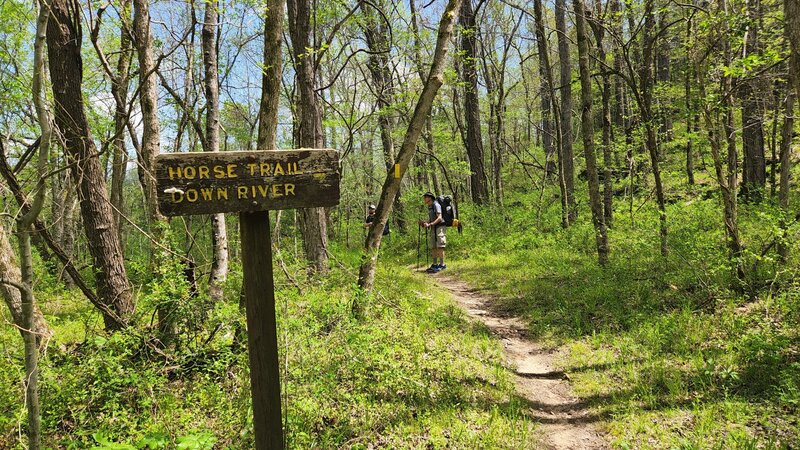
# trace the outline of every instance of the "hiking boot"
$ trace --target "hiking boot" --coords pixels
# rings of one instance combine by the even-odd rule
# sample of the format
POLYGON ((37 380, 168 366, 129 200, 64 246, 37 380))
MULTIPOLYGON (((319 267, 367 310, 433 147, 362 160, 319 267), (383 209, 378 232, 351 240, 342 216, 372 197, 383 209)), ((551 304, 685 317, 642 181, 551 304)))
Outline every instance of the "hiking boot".
POLYGON ((438 267, 440 267, 436 264, 432 264, 429 268, 424 271, 427 273, 434 273, 438 272, 438 267))
POLYGON ((440 264, 438 267, 437 273, 439 271, 441 271, 447 268, 448 267, 444 264, 440 264))

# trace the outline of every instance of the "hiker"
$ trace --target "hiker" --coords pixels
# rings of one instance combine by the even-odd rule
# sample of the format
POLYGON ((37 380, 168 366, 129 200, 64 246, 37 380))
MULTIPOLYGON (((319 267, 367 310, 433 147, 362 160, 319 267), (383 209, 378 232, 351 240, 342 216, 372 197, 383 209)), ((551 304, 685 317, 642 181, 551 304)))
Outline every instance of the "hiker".
POLYGON ((425 205, 427 205, 429 214, 429 221, 420 221, 419 224, 427 229, 431 229, 430 238, 430 244, 432 251, 433 264, 425 271, 428 273, 437 273, 446 268, 444 259, 446 242, 446 227, 444 219, 442 206, 431 192, 426 192, 423 196, 425 205))
MULTIPOLYGON (((363 225, 364 228, 369 228, 374 221, 375 221, 375 217, 376 207, 373 203, 368 206, 368 214, 363 225)), ((384 227, 382 235, 385 236, 390 234, 389 224, 387 219, 387 222, 384 227)))

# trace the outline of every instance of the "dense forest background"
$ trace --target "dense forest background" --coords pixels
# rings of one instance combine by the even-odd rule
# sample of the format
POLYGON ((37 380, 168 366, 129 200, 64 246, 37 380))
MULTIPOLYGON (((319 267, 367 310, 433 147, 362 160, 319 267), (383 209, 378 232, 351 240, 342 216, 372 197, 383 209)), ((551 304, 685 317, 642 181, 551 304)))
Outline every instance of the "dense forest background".
POLYGON ((549 347, 613 448, 795 448, 800 445, 800 299, 798 246, 800 199, 796 185, 797 99, 800 88, 800 5, 797 0, 629 1, 416 0, 288 1, 0 0, 0 165, 3 211, 0 221, 0 293, 6 305, 0 314, 0 448, 252 448, 253 440, 238 220, 235 215, 164 217, 157 209, 153 162, 158 153, 334 147, 340 152, 342 181, 340 206, 271 212, 286 445, 291 448, 537 448, 539 421, 513 389, 499 343, 487 330, 469 321, 437 283, 414 270, 426 260, 423 192, 452 195, 464 234, 450 230, 446 271, 497 298, 497 309, 524 318, 532 336, 549 347), (362 226, 368 203, 377 203, 377 219, 369 229, 362 226), (381 236, 387 220, 393 233, 381 236))

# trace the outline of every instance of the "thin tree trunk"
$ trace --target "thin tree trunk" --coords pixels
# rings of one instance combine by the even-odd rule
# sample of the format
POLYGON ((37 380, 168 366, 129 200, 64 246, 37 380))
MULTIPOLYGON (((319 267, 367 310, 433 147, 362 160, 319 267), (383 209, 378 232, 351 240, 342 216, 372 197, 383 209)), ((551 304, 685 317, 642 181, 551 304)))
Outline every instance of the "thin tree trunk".
MULTIPOLYGON (((374 222, 370 228, 365 244, 365 252, 362 258, 359 274, 358 284, 360 288, 368 292, 373 288, 378 255, 382 236, 382 231, 391 211, 391 205, 399 189, 402 178, 406 172, 416 150, 417 143, 431 109, 435 97, 444 80, 443 75, 448 44, 453 34, 454 27, 461 5, 461 0, 449 0, 439 24, 436 46, 434 52, 430 71, 413 113, 396 161, 400 168, 400 177, 395 179, 394 174, 388 174, 384 182, 380 199, 378 203, 374 222)), ((354 313, 359 314, 362 306, 358 303, 354 303, 353 307, 354 313)))
POLYGON ((140 101, 142 116, 142 138, 140 148, 138 171, 144 194, 147 216, 151 229, 156 230, 158 222, 166 220, 157 207, 157 194, 154 167, 154 160, 160 151, 160 128, 158 116, 158 95, 153 46, 153 40, 150 30, 149 2, 145 0, 134 0, 134 34, 136 38, 139 66, 140 88, 140 101))
MULTIPOLYGON (((112 82, 112 93, 115 103, 114 123, 115 137, 112 145, 113 151, 112 159, 111 192, 110 198, 113 209, 115 226, 120 234, 120 240, 122 241, 123 228, 124 202, 123 192, 128 158, 125 142, 125 131, 127 124, 127 104, 129 77, 129 70, 132 57, 132 49, 129 35, 124 26, 120 34, 120 49, 117 64, 117 72, 112 82)), ((120 6, 120 12, 125 18, 123 22, 129 21, 130 15, 130 0, 124 0, 120 6)))
MULTIPOLYGON (((312 32, 310 0, 287 0, 289 30, 295 55, 296 87, 299 93, 299 102, 296 106, 298 122, 297 141, 300 147, 319 148, 323 146, 322 123, 320 110, 314 87, 316 70, 314 63, 316 53, 307 51, 313 46, 310 37, 312 32)), ((324 208, 307 208, 299 210, 300 227, 305 255, 309 262, 309 269, 312 273, 325 274, 328 270, 328 248, 326 212, 324 208)))
MULTIPOLYGON (((204 152, 220 152, 219 91, 217 40, 217 33, 219 12, 217 0, 208 0, 205 5, 205 11, 201 37, 205 78, 206 116, 204 152)), ((211 215, 213 255, 209 285, 209 295, 216 301, 221 301, 224 295, 223 286, 227 278, 228 270, 228 244, 226 223, 224 213, 211 215)))
POLYGON ((66 149, 74 163, 72 171, 78 185, 83 223, 89 249, 94 262, 98 299, 103 304, 109 307, 111 311, 103 311, 106 329, 113 330, 121 328, 133 314, 135 307, 127 277, 119 235, 115 227, 102 169, 90 131, 83 103, 81 43, 81 17, 68 0, 53 0, 47 31, 48 54, 55 106, 55 122, 63 134, 66 144, 66 149))
POLYGON ((572 0, 576 19, 576 28, 579 56, 579 66, 581 85, 581 132, 583 140, 584 152, 586 163, 590 205, 595 233, 599 264, 604 267, 608 262, 608 242, 607 231, 603 215, 602 201, 599 190, 599 183, 594 143, 594 127, 592 113, 592 106, 591 75, 589 65, 589 47, 585 12, 583 0, 572 0))
POLYGON ((612 167, 612 133, 611 110, 611 89, 610 74, 607 69, 607 56, 603 41, 606 29, 603 18, 603 7, 600 0, 595 0, 596 17, 595 22, 590 22, 596 39, 597 55, 598 59, 601 63, 602 79, 601 91, 602 101, 602 138, 603 160, 603 211, 606 228, 611 227, 613 219, 613 190, 612 167))
MULTIPOLYGON (((784 0, 784 7, 785 25, 784 32, 790 44, 790 52, 788 70, 788 81, 786 102, 780 154, 781 163, 780 170, 780 180, 779 203, 784 212, 784 216, 790 215, 789 205, 791 162, 791 151, 794 123, 794 104, 797 98, 800 98, 800 58, 800 0, 784 0)), ((788 261, 789 253, 788 242, 780 241, 778 249, 779 255, 784 262, 788 261)), ((781 221, 781 228, 785 230, 788 226, 786 217, 781 221)))
POLYGON ((662 256, 666 257, 668 253, 667 236, 667 222, 664 193, 661 177, 656 132, 652 105, 653 97, 653 79, 652 72, 654 48, 656 44, 656 36, 654 32, 654 10, 653 0, 645 0, 645 17, 643 47, 643 57, 641 71, 642 118, 644 122, 646 134, 646 146, 650 155, 659 212, 661 251, 662 256))
MULTIPOLYGON (((691 82, 693 71, 691 63, 687 58, 686 72, 685 77, 685 98, 686 120, 687 137, 686 150, 686 168, 687 180, 689 185, 695 185, 694 173, 693 146, 694 137, 692 132, 693 130, 694 105, 692 97, 691 82)), ((687 45, 691 40, 693 29, 693 24, 692 15, 687 19, 686 36, 687 45)))
MULTIPOLYGON (((572 121, 572 70, 570 57, 569 42, 566 26, 566 0, 556 0, 555 5, 556 26, 558 42, 558 48, 560 67, 560 90, 561 94, 560 121, 557 125, 560 135, 558 144, 560 149, 560 158, 563 169, 563 181, 569 210, 568 217, 569 225, 577 220, 577 204, 574 194, 574 153, 572 143, 573 138, 572 121)), ((554 89, 554 85, 550 82, 550 88, 554 89)))
MULTIPOLYGON (((540 70, 542 77, 542 90, 547 93, 553 116, 558 117, 559 106, 555 96, 553 80, 549 56, 549 49, 544 28, 544 21, 542 4, 541 0, 534 0, 534 10, 535 30, 539 54, 540 70)), ((572 223, 573 205, 574 205, 573 190, 569 188, 567 180, 569 167, 572 163, 572 157, 563 155, 563 148, 562 120, 554 120, 553 126, 555 141, 555 147, 558 151, 559 184, 561 193, 562 215, 562 225, 565 229, 572 223)), ((545 111, 543 98, 543 115, 545 111)))

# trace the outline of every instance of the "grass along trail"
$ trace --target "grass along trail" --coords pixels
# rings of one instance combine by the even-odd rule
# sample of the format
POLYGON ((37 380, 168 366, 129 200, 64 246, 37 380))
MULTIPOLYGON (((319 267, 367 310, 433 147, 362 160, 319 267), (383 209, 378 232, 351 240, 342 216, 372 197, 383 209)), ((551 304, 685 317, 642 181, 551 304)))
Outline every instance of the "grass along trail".
POLYGON ((464 282, 448 274, 432 275, 443 289, 450 291, 457 303, 475 320, 482 322, 502 341, 507 361, 514 372, 513 377, 518 395, 528 401, 527 414, 540 425, 536 428, 544 446, 552 450, 593 450, 610 448, 594 424, 599 418, 591 413, 587 405, 574 397, 565 374, 554 369, 552 353, 528 339, 525 324, 517 317, 505 316, 492 310, 492 299, 471 288, 464 282))

